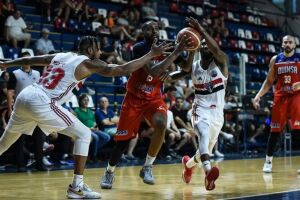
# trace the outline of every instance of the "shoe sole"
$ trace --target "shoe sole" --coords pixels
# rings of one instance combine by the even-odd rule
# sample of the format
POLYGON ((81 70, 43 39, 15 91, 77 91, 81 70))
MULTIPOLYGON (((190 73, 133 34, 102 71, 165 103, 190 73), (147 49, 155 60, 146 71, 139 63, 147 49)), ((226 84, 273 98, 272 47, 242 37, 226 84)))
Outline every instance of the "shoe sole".
POLYGON ((101 189, 112 189, 112 186, 109 186, 101 185, 101 189))
POLYGON ((83 196, 73 193, 67 193, 66 197, 69 199, 101 199, 101 195, 100 197, 87 197, 83 196))
MULTIPOLYGON (((185 155, 183 158, 182 156, 181 162, 182 160, 182 164, 184 168, 182 172, 182 179, 184 183, 189 184, 191 180, 189 181, 187 181, 184 177, 185 166, 184 159, 185 155)), ((190 159, 190 158, 189 157, 189 159, 190 159)))
POLYGON ((154 185, 156 183, 153 181, 154 182, 150 181, 146 181, 142 175, 140 172, 139 177, 144 180, 142 181, 146 184, 150 185, 154 185))
POLYGON ((265 173, 272 173, 272 170, 261 170, 265 173))
POLYGON ((218 168, 214 167, 213 167, 207 176, 206 175, 205 182, 206 190, 210 190, 208 191, 215 189, 215 182, 218 178, 219 176, 219 172, 218 168))

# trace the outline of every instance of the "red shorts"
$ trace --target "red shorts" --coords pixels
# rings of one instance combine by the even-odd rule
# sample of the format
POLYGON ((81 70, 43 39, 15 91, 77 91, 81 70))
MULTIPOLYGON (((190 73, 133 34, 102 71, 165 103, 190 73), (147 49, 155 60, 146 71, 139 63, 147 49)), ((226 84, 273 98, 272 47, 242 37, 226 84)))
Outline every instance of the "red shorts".
POLYGON ((123 101, 120 116, 119 123, 117 129, 117 133, 113 136, 116 141, 128 140, 135 137, 138 132, 141 120, 143 118, 147 119, 151 124, 153 115, 158 112, 163 114, 163 115, 167 116, 167 107, 163 99, 155 99, 151 101, 137 98, 133 95, 129 93, 127 93, 123 101))
POLYGON ((275 96, 274 99, 274 103, 272 109, 271 118, 271 132, 282 132, 289 118, 291 123, 290 123, 292 131, 293 130, 300 129, 300 94, 295 94, 297 95, 285 96, 275 96))

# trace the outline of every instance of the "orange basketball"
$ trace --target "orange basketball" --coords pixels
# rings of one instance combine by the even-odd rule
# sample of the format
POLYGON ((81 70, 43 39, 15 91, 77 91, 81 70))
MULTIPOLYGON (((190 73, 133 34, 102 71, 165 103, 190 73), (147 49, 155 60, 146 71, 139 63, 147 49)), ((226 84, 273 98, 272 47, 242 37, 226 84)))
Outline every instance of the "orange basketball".
POLYGON ((181 29, 178 33, 176 39, 176 43, 178 43, 183 35, 186 35, 186 37, 190 37, 190 39, 191 43, 187 49, 188 51, 192 51, 197 49, 200 45, 200 37, 201 37, 199 33, 199 32, 194 29, 190 27, 188 27, 181 29))

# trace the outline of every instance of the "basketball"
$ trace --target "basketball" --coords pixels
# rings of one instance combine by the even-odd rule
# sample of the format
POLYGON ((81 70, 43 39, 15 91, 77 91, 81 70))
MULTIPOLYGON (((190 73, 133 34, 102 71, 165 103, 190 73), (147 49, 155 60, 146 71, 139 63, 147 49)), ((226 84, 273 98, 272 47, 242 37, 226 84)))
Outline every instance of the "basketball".
POLYGON ((187 49, 188 51, 192 51, 197 49, 200 45, 200 33, 194 29, 190 27, 188 27, 181 29, 178 33, 176 39, 176 43, 178 43, 183 35, 185 35, 190 38, 191 43, 187 49))

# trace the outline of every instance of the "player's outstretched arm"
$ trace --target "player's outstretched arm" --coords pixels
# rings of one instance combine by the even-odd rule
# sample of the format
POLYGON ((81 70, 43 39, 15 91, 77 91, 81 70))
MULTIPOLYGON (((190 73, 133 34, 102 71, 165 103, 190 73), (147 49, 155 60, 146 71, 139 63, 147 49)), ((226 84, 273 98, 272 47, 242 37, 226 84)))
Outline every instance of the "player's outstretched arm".
POLYGON ((0 67, 1 69, 5 69, 9 67, 16 66, 22 66, 27 65, 32 66, 36 65, 37 66, 44 66, 50 64, 52 59, 53 59, 55 55, 42 55, 42 56, 24 57, 13 60, 8 61, 4 62, 1 62, 0 60, 0 67))
POLYGON ((208 49, 211 51, 214 57, 219 63, 221 65, 220 67, 222 68, 222 72, 227 78, 228 74, 227 61, 227 57, 225 53, 220 49, 218 45, 215 41, 208 33, 200 24, 197 19, 196 19, 192 17, 187 17, 186 20, 190 26, 198 31, 202 36, 205 40, 207 44, 208 49))
POLYGON ((183 36, 180 41, 176 46, 173 52, 162 61, 156 64, 152 65, 147 65, 147 71, 152 77, 156 77, 161 75, 164 71, 165 72, 168 67, 175 61, 182 51, 184 51, 189 44, 190 42, 190 38, 183 36))
POLYGON ((180 71, 174 71, 170 73, 168 72, 163 73, 160 77, 161 82, 162 81, 169 82, 174 82, 181 79, 190 74, 190 72, 187 72, 183 70, 178 70, 180 71))
POLYGON ((101 75, 110 77, 113 76, 117 76, 128 75, 140 68, 144 66, 146 64, 151 61, 152 58, 160 55, 171 48, 172 48, 172 44, 168 43, 163 43, 159 45, 156 44, 157 40, 153 42, 153 44, 150 51, 145 55, 140 58, 131 61, 122 65, 108 64, 98 59, 94 60, 88 60, 84 61, 84 64, 87 69, 92 73, 97 73, 101 75))
POLYGON ((256 95, 252 102, 255 109, 259 109, 259 104, 260 98, 266 94, 270 89, 272 86, 274 82, 276 77, 275 78, 274 64, 277 56, 273 56, 270 61, 268 74, 259 91, 256 95))

